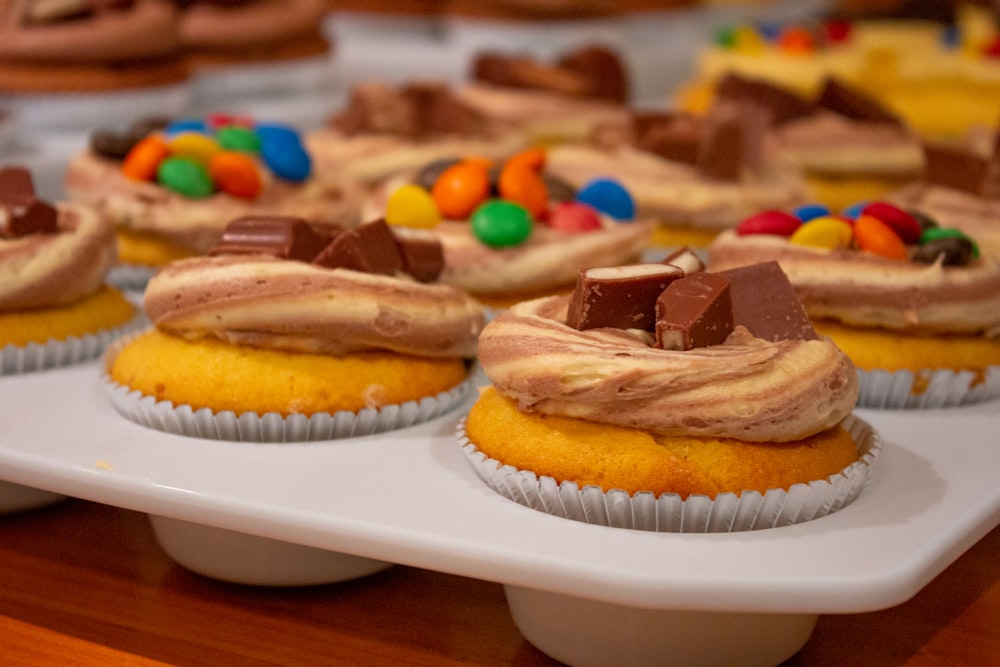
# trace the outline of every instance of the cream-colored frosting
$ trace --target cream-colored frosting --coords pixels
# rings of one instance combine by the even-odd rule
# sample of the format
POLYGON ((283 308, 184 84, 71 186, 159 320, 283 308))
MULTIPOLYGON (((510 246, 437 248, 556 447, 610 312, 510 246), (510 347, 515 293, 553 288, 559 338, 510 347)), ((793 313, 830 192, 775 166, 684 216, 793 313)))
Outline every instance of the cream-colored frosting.
POLYGON ((58 217, 58 234, 36 234, 10 239, 0 239, 0 311, 10 311, 70 304, 96 291, 104 282, 105 276, 115 257, 115 238, 112 226, 91 209, 77 204, 61 203, 57 205, 58 217))
POLYGON ((1000 199, 994 199, 940 186, 917 182, 887 194, 884 199, 902 207, 923 212, 935 219, 943 227, 951 227, 961 230, 977 241, 983 252, 1000 258, 1000 199))
POLYGON ((159 329, 188 338, 214 337, 234 343, 292 351, 332 354, 369 350, 386 350, 427 357, 472 357, 476 350, 476 340, 485 322, 482 306, 461 291, 447 285, 419 283, 408 278, 369 274, 343 269, 329 269, 297 261, 283 260, 266 256, 217 256, 183 260, 171 263, 150 280, 145 293, 144 308, 150 320, 159 329))
POLYGON ((274 177, 266 168, 259 169, 265 185, 256 199, 244 199, 220 192, 206 198, 194 199, 175 193, 156 183, 129 179, 122 174, 120 163, 100 157, 90 151, 84 151, 73 157, 66 172, 65 185, 70 199, 91 205, 117 226, 140 232, 156 234, 200 253, 206 252, 216 243, 228 221, 247 215, 280 215, 300 217, 316 224, 333 224, 348 226, 356 225, 363 194, 363 187, 352 178, 338 172, 317 170, 304 183, 293 183, 274 177))
POLYGON ((714 271, 772 260, 779 262, 811 317, 834 319, 850 325, 914 332, 972 334, 1000 337, 1000 261, 991 257, 984 257, 967 266, 957 267, 892 260, 856 250, 831 250, 791 244, 783 237, 765 234, 740 236, 728 231, 716 238, 708 249, 709 268, 714 271))
POLYGON ((659 434, 728 437, 749 441, 788 441, 802 438, 838 424, 854 409, 858 391, 857 375, 849 359, 829 339, 769 342, 753 337, 744 327, 737 327, 724 344, 675 352, 652 347, 646 333, 604 328, 579 331, 565 325, 568 297, 548 297, 515 305, 492 320, 480 336, 479 357, 484 370, 499 392, 517 401, 522 410, 648 430, 659 434))
POLYGON ((181 42, 185 47, 206 49, 219 48, 239 48, 244 45, 277 42, 314 31, 327 10, 323 0, 246 0, 233 4, 220 5, 210 2, 197 2, 184 9, 179 28, 181 42))
POLYGON ((708 230, 720 230, 734 226, 745 217, 762 210, 792 208, 810 201, 805 183, 797 166, 782 159, 769 159, 756 174, 748 171, 740 181, 724 181, 705 178, 695 166, 666 160, 655 155, 628 147, 605 149, 583 144, 569 144, 551 147, 547 154, 547 170, 579 188, 595 178, 612 176, 631 192, 640 216, 652 216, 667 224, 683 225, 708 230))
MULTIPOLYGON (((54 20, 50 22, 29 22, 30 15, 43 4, 35 0, 14 0, 0 4, 0 59, 12 62, 89 63, 107 63, 175 54, 180 46, 178 35, 178 14, 175 4, 169 0, 135 0, 134 5, 124 8, 110 8, 97 12, 86 20, 54 20)), ((85 9, 88 3, 81 0, 68 0, 85 9)))

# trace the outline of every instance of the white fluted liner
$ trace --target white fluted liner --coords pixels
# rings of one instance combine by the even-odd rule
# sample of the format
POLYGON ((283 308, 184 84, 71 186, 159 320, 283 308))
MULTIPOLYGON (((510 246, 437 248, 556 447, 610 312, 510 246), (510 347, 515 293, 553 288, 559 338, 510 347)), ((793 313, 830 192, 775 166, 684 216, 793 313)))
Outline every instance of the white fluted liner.
POLYGON ((553 478, 518 469, 488 457, 469 441, 464 430, 464 419, 458 426, 459 440, 478 476, 494 491, 524 506, 561 517, 592 524, 649 531, 701 533, 757 530, 797 524, 831 514, 850 504, 862 492, 881 447, 881 440, 877 431, 866 422, 852 415, 843 422, 857 445, 860 459, 826 479, 794 485, 788 489, 772 489, 763 494, 756 491, 720 494, 714 499, 696 495, 683 499, 677 494, 665 493, 657 497, 648 492, 630 494, 623 490, 604 491, 598 486, 579 487, 576 483, 567 481, 559 483, 553 478))
POLYGON ((97 358, 116 340, 148 326, 148 321, 140 311, 132 320, 120 326, 80 336, 70 337, 62 341, 50 340, 45 343, 29 343, 24 346, 7 345, 0 349, 0 375, 8 375, 32 372, 82 363, 97 358))
POLYGON ((881 370, 858 370, 859 384, 858 407, 888 409, 924 409, 954 407, 1000 398, 1000 366, 989 366, 984 375, 973 371, 929 370, 916 373, 907 370, 891 371, 881 370))
POLYGON ((140 291, 144 290, 148 282, 159 269, 153 266, 132 264, 117 264, 110 269, 107 276, 107 282, 121 289, 127 290, 140 291))
MULTIPOLYGON (((317 441, 362 436, 404 428, 428 421, 449 412, 473 395, 475 386, 472 376, 450 390, 414 401, 361 410, 357 412, 346 411, 315 413, 311 415, 296 414, 284 417, 279 413, 260 414, 253 412, 214 411, 208 408, 194 410, 188 405, 175 405, 169 401, 162 401, 117 383, 103 370, 102 378, 115 408, 123 417, 148 428, 178 435, 215 440, 265 443, 317 441)), ((130 337, 118 341, 106 351, 105 370, 121 348, 129 342, 130 337)))

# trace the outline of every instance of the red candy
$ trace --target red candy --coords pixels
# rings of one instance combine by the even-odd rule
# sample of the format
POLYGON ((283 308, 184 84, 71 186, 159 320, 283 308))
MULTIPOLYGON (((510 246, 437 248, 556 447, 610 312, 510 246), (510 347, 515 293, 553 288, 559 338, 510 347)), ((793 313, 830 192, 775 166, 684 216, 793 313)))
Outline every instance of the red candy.
POLYGON ((598 230, 603 228, 596 210, 589 206, 578 202, 560 202, 551 209, 547 222, 548 226, 559 231, 570 232, 584 232, 598 230))
POLYGON ((888 226, 897 234, 904 244, 915 244, 919 242, 921 231, 919 223, 913 215, 889 203, 877 201, 868 204, 862 209, 861 214, 874 217, 888 226))
POLYGON ((886 258, 904 261, 908 259, 908 254, 904 243, 892 228, 874 216, 862 214, 854 222, 854 239, 860 249, 886 258))
POLYGON ((738 235, 761 234, 769 234, 787 237, 794 233, 802 224, 799 218, 789 213, 778 210, 769 210, 748 217, 741 221, 735 230, 738 235))

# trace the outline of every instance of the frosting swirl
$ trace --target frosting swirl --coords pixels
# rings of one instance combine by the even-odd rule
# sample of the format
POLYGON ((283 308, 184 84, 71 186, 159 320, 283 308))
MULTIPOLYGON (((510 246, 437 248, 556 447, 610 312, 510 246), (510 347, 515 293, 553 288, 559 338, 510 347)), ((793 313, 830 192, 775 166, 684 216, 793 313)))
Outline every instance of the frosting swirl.
POLYGON ((953 333, 1000 337, 1000 262, 994 258, 984 257, 965 267, 948 267, 939 262, 928 264, 890 260, 868 253, 846 249, 832 250, 791 244, 782 237, 764 234, 740 236, 731 231, 720 235, 708 248, 709 267, 715 271, 771 260, 779 261, 811 318, 831 318, 850 325, 934 334, 953 333))
POLYGON ((785 340, 773 343, 752 337, 744 327, 737 327, 724 344, 685 351, 671 351, 652 347, 645 338, 630 331, 602 328, 579 331, 565 325, 568 297, 548 297, 515 305, 489 322, 479 340, 479 359, 497 391, 516 400, 522 410, 642 429, 659 434, 730 437, 748 441, 787 441, 799 439, 836 425, 850 413, 857 398, 858 378, 849 359, 829 340, 785 340))
POLYGON ((58 217, 58 234, 36 234, 10 239, 0 239, 0 311, 11 311, 32 308, 59 306, 72 303, 94 292, 103 284, 105 276, 115 257, 115 238, 112 226, 91 209, 78 204, 61 203, 57 205, 58 217))
POLYGON ((447 285, 418 283, 407 279, 318 266, 266 256, 216 256, 177 261, 162 269, 150 282, 145 292, 144 309, 156 328, 188 338, 211 336, 234 343, 292 351, 333 354, 379 349, 427 357, 474 356, 477 339, 485 320, 481 305, 463 293, 447 285))

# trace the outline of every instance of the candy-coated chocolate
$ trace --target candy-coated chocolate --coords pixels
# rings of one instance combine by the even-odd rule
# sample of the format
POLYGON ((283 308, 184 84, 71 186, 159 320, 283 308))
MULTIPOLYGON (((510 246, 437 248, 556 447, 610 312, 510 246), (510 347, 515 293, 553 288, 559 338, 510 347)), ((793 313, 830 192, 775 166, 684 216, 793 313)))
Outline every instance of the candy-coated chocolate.
POLYGON ((563 232, 585 232, 598 230, 602 228, 599 216, 591 206, 578 202, 558 202, 551 208, 546 222, 549 227, 563 232))
POLYGON ((125 157, 121 168, 124 175, 132 180, 151 181, 156 179, 157 169, 160 164, 170 153, 169 147, 164 139, 158 135, 150 135, 135 144, 125 157))
POLYGON ((905 244, 917 243, 921 233, 921 226, 915 217, 906 211, 886 202, 876 201, 870 203, 862 209, 861 214, 873 216, 892 228, 905 244))
POLYGON ((843 215, 851 219, 855 219, 860 216, 863 210, 870 202, 865 201, 860 201, 848 207, 843 210, 843 215))
POLYGON ((546 153, 544 149, 536 147, 532 147, 518 152, 506 159, 504 163, 504 168, 511 168, 520 167, 529 169, 536 172, 541 172, 545 165, 546 157, 546 153))
POLYGON ((398 188, 391 193, 386 203, 385 219, 387 224, 415 228, 432 228, 441 222, 441 216, 430 194, 423 188, 417 185, 407 184, 398 188))
POLYGON ((620 183, 612 179, 600 178, 591 181, 582 187, 577 193, 576 197, 577 201, 590 205, 598 211, 618 220, 633 220, 635 216, 635 203, 629 191, 620 183))
POLYGON ((455 158, 446 158, 431 162, 422 167, 414 177, 412 182, 430 192, 433 188, 434 184, 443 172, 450 167, 462 161, 455 158))
POLYGON ((531 214, 522 206, 516 203, 495 199, 484 203, 475 210, 469 218, 473 233, 480 242, 492 247, 508 247, 518 245, 526 240, 531 234, 533 224, 531 214))
POLYGON ((293 182, 301 182, 307 179, 311 173, 311 158, 303 146, 297 134, 287 134, 280 132, 261 134, 261 156, 270 170, 280 177, 293 182))
POLYGON ((815 39, 809 30, 801 27, 790 27, 784 31, 778 40, 778 44, 783 51, 795 54, 807 54, 813 52, 816 47, 815 39))
POLYGON ((968 240, 972 247, 972 257, 979 257, 979 250, 978 246, 972 238, 960 230, 953 228, 948 228, 934 227, 925 229, 921 233, 919 239, 919 244, 924 245, 942 239, 951 239, 955 238, 968 240))
POLYGON ((263 187, 262 179, 256 161, 245 153, 238 151, 219 151, 212 158, 208 165, 209 174, 218 189, 234 196, 249 199, 254 199, 259 195, 263 187))
POLYGON ((908 259, 908 253, 904 243, 892 228, 874 216, 863 214, 854 221, 854 240, 860 249, 889 259, 904 261, 908 259))
POLYGON ((259 153, 261 146, 261 140, 258 134, 249 128, 232 125, 218 129, 216 139, 221 147, 227 150, 234 150, 253 153, 259 153))
POLYGON ((816 218, 830 215, 830 209, 824 205, 816 203, 811 203, 799 207, 793 210, 792 214, 797 217, 803 222, 807 222, 816 218))
POLYGON ((213 137, 197 132, 182 132, 169 137, 167 144, 172 156, 186 157, 197 161, 207 166, 214 155, 222 149, 213 137))
POLYGON ((925 230, 939 227, 939 222, 931 216, 921 211, 914 210, 910 212, 918 223, 922 234, 925 230))
POLYGON ((747 217, 738 224, 735 230, 738 235, 759 234, 768 234, 789 237, 803 224, 798 217, 784 211, 776 210, 767 210, 747 217))
POLYGON ((166 125, 163 131, 168 136, 183 132, 195 132, 208 133, 212 130, 204 120, 195 118, 175 120, 166 125))
POLYGON ((507 162, 500 173, 497 184, 499 194, 504 199, 520 204, 526 208, 533 217, 540 218, 545 214, 548 206, 548 192, 546 184, 537 171, 523 163, 513 162, 507 162))
POLYGON ((831 249, 846 247, 850 245, 853 235, 852 225, 838 218, 830 216, 822 216, 811 220, 805 224, 801 225, 789 238, 789 242, 794 244, 831 249))
POLYGON ((184 157, 168 157, 160 163, 157 172, 157 181, 166 188, 190 198, 200 198, 210 196, 215 190, 212 180, 206 168, 196 160, 184 157))
POLYGON ((978 250, 971 239, 959 237, 941 237, 916 247, 911 255, 911 259, 916 262, 933 263, 940 260, 945 266, 964 266, 970 263, 974 257, 978 256, 978 250))
POLYGON ((463 161, 445 169, 435 182, 431 192, 433 200, 442 216, 451 219, 465 219, 481 204, 488 198, 490 190, 490 181, 487 167, 479 161, 463 161))

